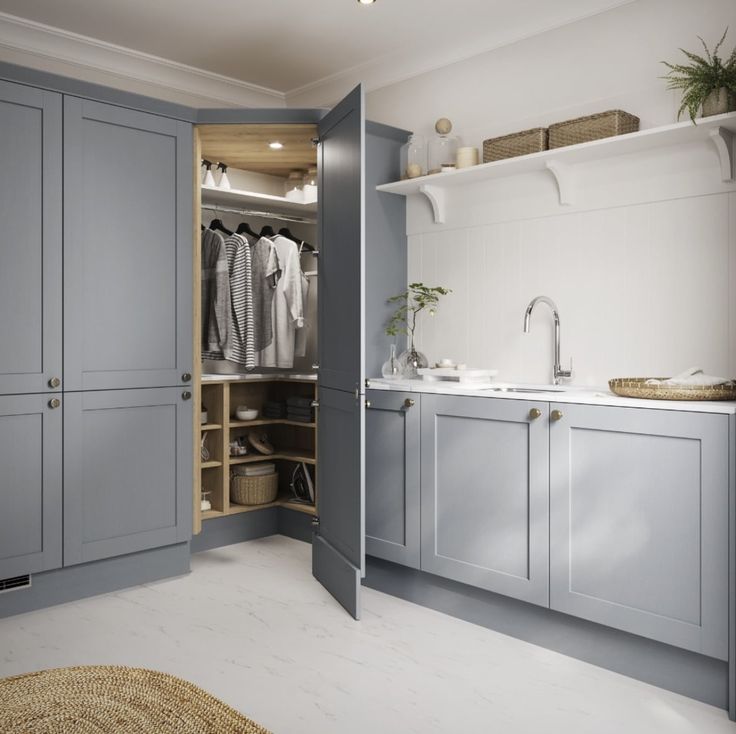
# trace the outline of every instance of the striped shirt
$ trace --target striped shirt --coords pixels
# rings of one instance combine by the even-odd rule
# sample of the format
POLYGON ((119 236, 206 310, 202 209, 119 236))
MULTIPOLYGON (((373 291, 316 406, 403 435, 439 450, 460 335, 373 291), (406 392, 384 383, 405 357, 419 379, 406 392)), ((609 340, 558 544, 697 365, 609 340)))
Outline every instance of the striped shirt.
POLYGON ((230 327, 226 344, 223 352, 225 359, 244 365, 247 370, 255 369, 253 299, 250 246, 246 238, 237 234, 232 234, 224 242, 228 264, 230 287, 230 327))

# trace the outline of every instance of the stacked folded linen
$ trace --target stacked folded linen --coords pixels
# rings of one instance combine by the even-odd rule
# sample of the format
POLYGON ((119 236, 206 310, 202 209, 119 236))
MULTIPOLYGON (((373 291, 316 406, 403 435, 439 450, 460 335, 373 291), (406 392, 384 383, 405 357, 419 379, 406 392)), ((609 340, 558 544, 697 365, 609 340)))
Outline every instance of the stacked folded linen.
POLYGON ((701 368, 696 367, 692 367, 679 374, 670 378, 664 379, 648 379, 645 384, 655 385, 678 386, 709 387, 721 385, 732 384, 736 381, 726 378, 706 375, 701 368))
POLYGON ((286 406, 283 402, 269 401, 263 404, 262 415, 265 418, 277 419, 286 417, 286 406))
POLYGON ((287 408, 287 418, 292 421, 310 423, 314 421, 314 416, 312 406, 312 399, 305 397, 289 397, 286 402, 287 408))
POLYGON ((242 476, 260 476, 273 474, 276 470, 275 464, 267 462, 245 465, 239 465, 232 468, 233 473, 242 476))

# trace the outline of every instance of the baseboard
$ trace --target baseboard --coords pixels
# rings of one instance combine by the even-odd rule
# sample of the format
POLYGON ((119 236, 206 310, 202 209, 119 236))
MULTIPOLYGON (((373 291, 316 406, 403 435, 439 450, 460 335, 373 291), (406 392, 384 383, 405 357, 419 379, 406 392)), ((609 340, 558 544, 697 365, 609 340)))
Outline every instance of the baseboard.
POLYGON ((193 536, 191 543, 192 554, 271 535, 278 534, 278 507, 270 507, 263 509, 229 515, 219 518, 214 518, 203 521, 201 534, 193 536))
POLYGON ((380 591, 461 619, 695 699, 725 709, 728 701, 728 667, 727 663, 543 608, 374 558, 368 557, 364 585, 380 591))
POLYGON ((289 509, 285 507, 280 507, 278 514, 278 530, 279 534, 308 543, 312 543, 312 515, 296 510, 289 509))
POLYGON ((185 574, 190 571, 190 553, 189 542, 173 545, 84 564, 77 565, 33 575, 31 586, 0 595, 0 617, 6 617, 76 600, 185 574))

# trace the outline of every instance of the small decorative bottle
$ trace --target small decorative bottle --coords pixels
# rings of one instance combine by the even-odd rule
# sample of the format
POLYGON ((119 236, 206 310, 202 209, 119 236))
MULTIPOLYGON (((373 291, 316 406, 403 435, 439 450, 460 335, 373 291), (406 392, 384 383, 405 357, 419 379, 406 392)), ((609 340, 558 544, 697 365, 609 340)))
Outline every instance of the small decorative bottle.
POLYGON ((441 118, 435 123, 436 136, 430 140, 429 147, 429 173, 432 174, 455 169, 456 165, 457 150, 459 142, 457 137, 450 135, 452 128, 452 122, 446 118, 441 118))
POLYGON ((402 180, 414 178, 427 174, 427 147, 425 139, 421 136, 413 133, 401 149, 400 154, 401 176, 402 180))
POLYGON ((401 372, 398 359, 396 353, 396 346, 393 342, 390 346, 390 352, 389 359, 382 365, 382 376, 387 379, 396 379, 401 376, 401 372))

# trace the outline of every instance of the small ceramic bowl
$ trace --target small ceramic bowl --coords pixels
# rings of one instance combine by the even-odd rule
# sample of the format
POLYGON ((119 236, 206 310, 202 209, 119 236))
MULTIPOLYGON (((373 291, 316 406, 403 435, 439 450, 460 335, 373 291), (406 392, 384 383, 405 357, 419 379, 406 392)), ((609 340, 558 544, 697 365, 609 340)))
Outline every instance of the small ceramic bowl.
POLYGON ((238 406, 235 413, 238 420, 246 421, 255 420, 258 415, 258 409, 250 409, 246 406, 238 406))

